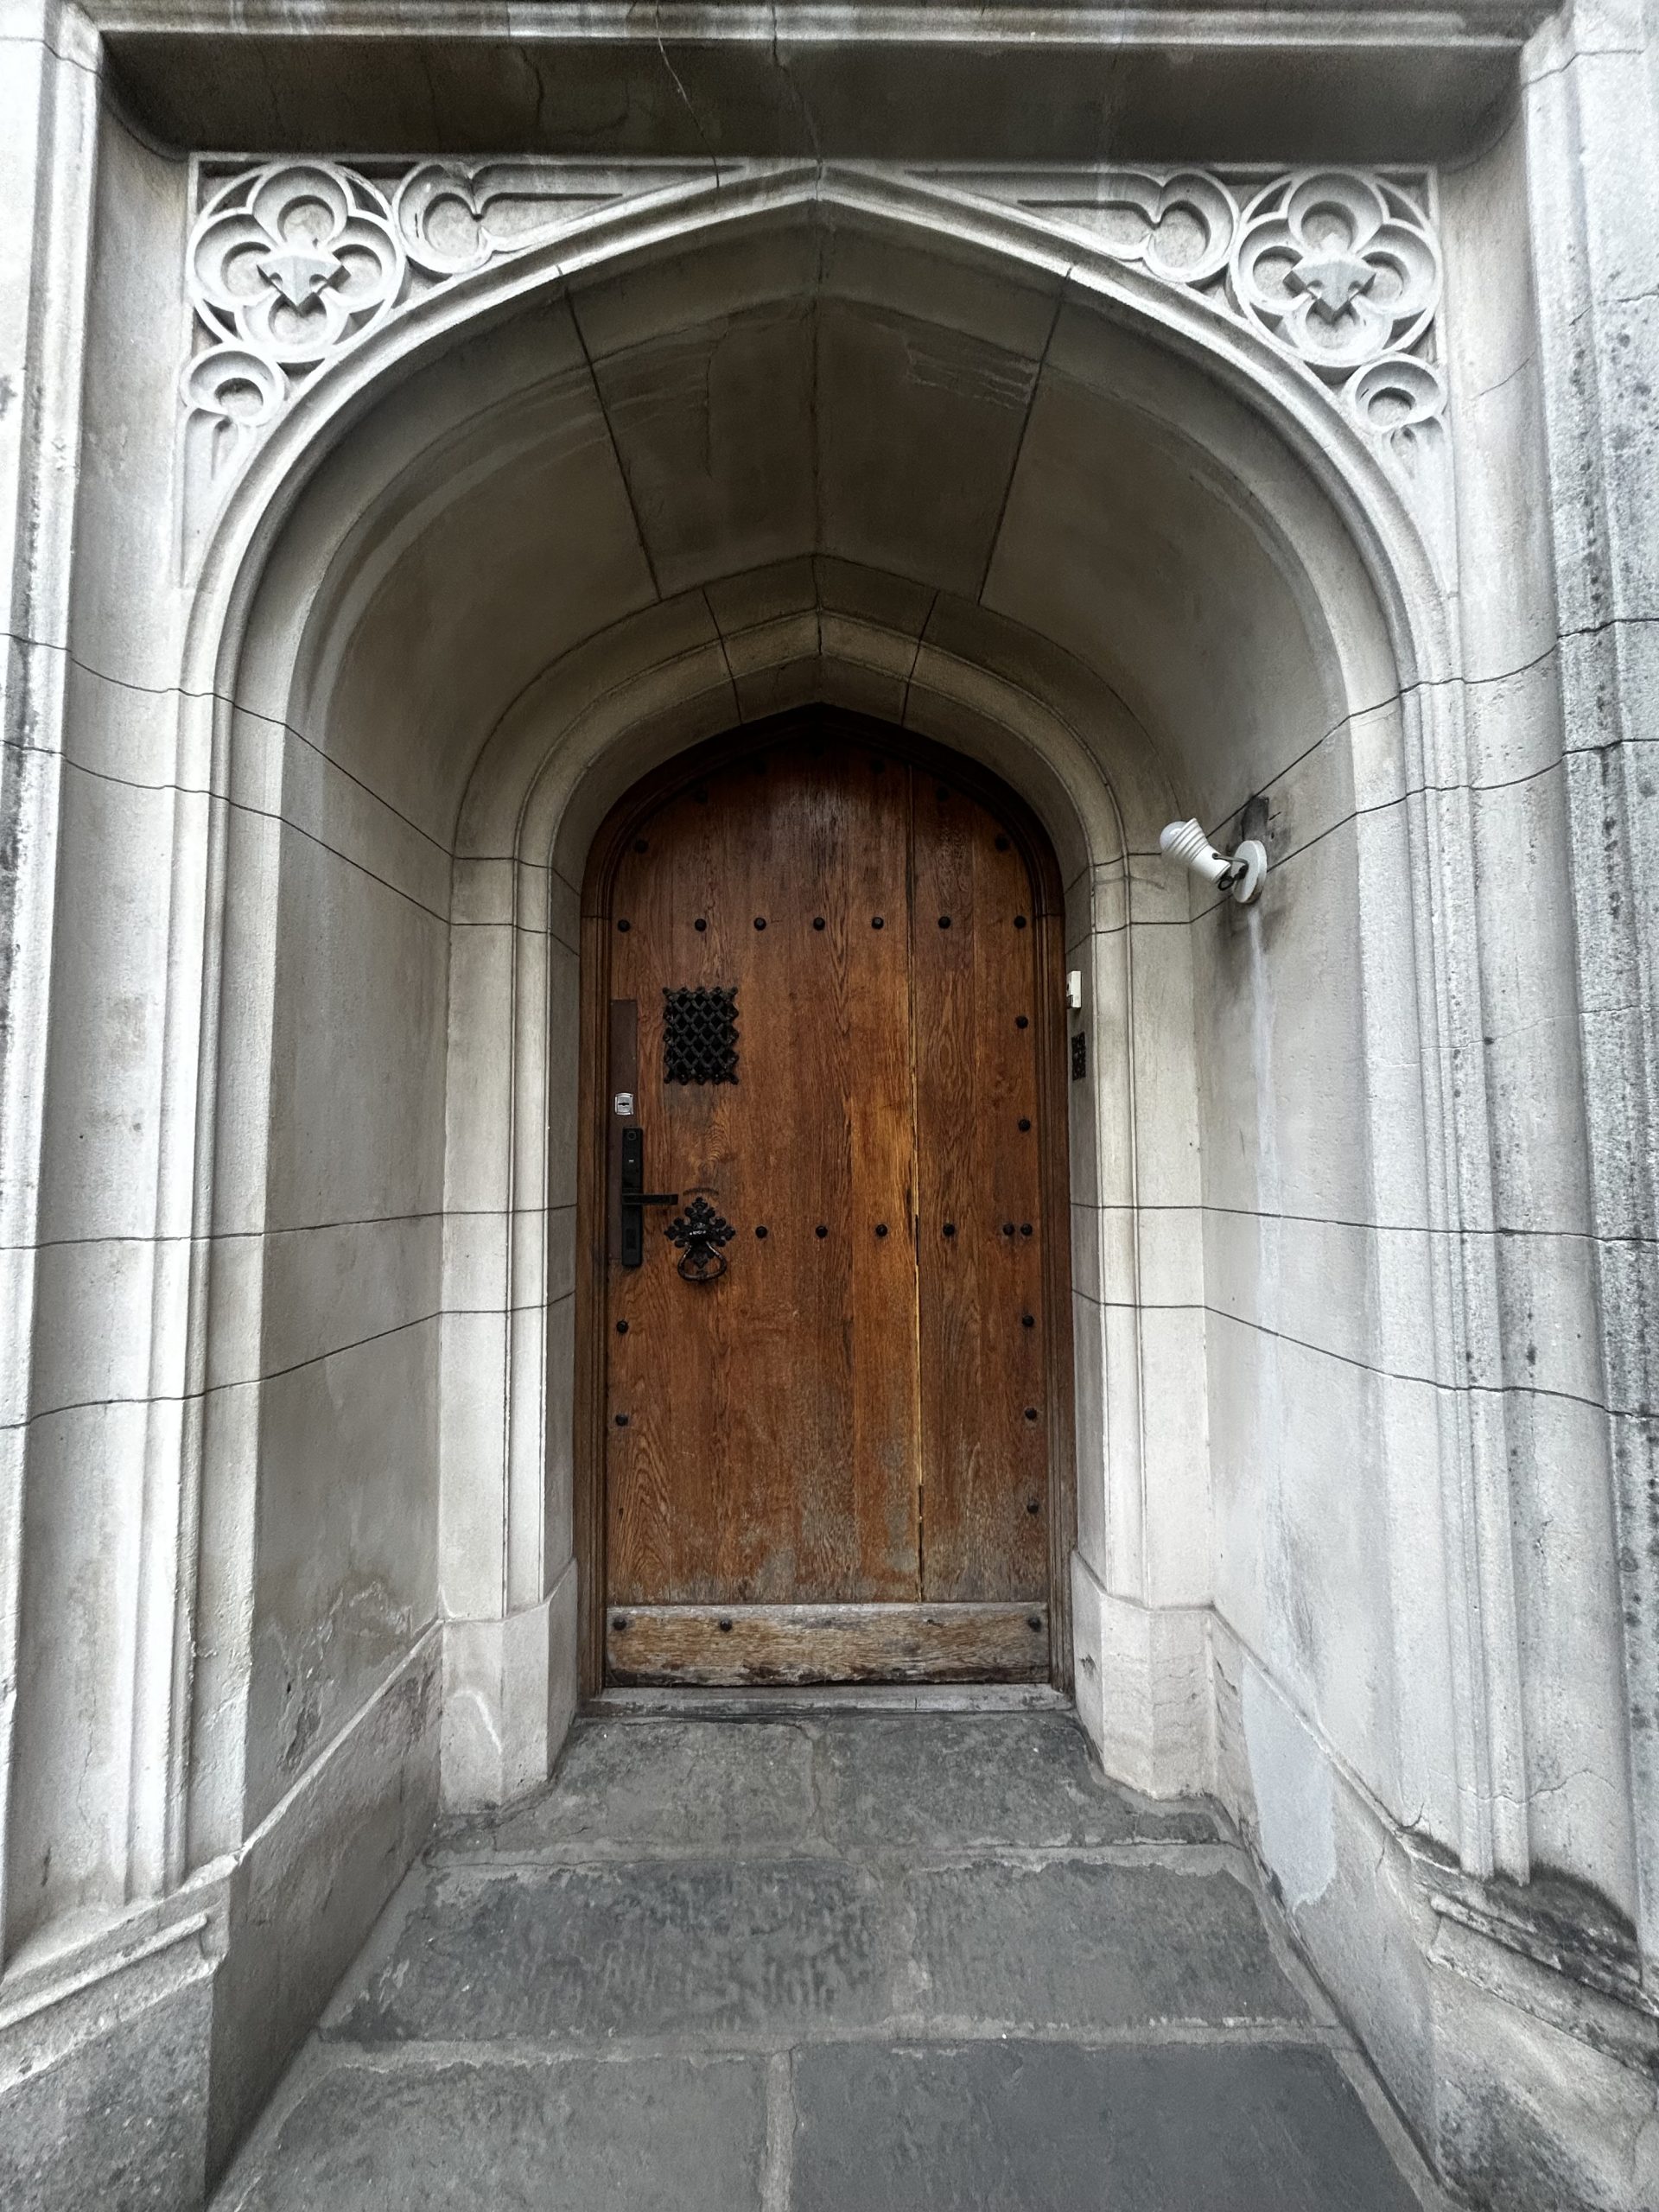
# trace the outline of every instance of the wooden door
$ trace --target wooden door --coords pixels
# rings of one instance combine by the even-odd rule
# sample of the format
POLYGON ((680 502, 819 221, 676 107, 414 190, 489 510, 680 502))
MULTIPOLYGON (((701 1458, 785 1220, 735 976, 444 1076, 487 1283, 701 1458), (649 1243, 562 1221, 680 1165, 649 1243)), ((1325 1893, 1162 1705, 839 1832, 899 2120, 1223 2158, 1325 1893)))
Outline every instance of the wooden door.
POLYGON ((604 947, 604 1209, 592 1249, 601 1281, 604 1673, 615 1683, 1041 1679, 1051 1672, 1053 1461, 1066 1410, 1055 1403, 1046 1190, 1062 1093, 1044 1066, 1062 1048, 1054 902, 1012 798, 901 750, 897 733, 820 714, 708 762, 625 811, 592 931, 604 947))

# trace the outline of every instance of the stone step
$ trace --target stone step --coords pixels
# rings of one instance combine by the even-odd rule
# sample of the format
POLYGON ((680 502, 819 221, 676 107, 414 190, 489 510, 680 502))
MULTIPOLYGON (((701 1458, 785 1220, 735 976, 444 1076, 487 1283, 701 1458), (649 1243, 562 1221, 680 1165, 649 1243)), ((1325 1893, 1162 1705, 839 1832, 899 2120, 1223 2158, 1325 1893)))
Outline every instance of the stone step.
POLYGON ((440 1863, 415 1872, 359 1981, 333 2007, 325 2032, 367 2044, 537 2039, 557 2044, 680 2036, 787 2039, 891 2025, 1005 2030, 1111 2030, 1174 2022, 1306 2024, 1308 2008, 1276 1958, 1255 1898, 1225 1853, 1212 1847, 1154 1859, 1016 1856, 913 1866, 817 1857, 649 1859, 628 1864, 501 1867, 440 1863))
POLYGON ((450 1827, 441 1847, 445 1857, 634 1858, 651 1852, 755 1853, 821 1848, 850 1854, 898 1850, 1215 1841, 1222 1832, 1211 1809, 1196 1801, 1156 1805, 1107 1780, 1093 1763, 1085 1738, 1069 1713, 851 1714, 832 1712, 782 1720, 590 1719, 579 1723, 552 1785, 523 1808, 450 1827))

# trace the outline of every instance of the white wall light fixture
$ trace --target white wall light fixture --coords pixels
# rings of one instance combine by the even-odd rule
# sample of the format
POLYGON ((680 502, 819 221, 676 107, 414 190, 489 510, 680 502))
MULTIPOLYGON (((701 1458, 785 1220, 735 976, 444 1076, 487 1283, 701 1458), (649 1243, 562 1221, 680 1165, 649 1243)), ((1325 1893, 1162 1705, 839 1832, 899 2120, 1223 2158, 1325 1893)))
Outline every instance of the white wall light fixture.
POLYGON ((1186 867, 1205 881, 1229 892, 1234 901, 1244 906, 1253 902, 1260 893, 1268 860, 1264 845, 1255 838, 1241 839, 1230 855, 1219 852, 1206 838, 1200 824, 1193 819, 1169 823, 1161 832, 1160 842, 1163 855, 1186 867))

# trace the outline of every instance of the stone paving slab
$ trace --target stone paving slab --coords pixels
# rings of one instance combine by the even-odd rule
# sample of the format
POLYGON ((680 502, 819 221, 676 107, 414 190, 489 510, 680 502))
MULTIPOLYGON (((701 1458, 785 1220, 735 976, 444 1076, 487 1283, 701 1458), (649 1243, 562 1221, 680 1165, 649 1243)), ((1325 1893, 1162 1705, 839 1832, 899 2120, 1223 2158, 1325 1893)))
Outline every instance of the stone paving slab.
POLYGON ((493 1872, 457 1865, 418 1877, 392 1947, 328 2031, 366 2043, 672 2036, 688 2032, 791 2038, 912 2019, 1076 2030, 1186 2021, 1306 2021, 1307 2009, 1274 1959, 1255 1900, 1241 1882, 1203 1860, 1190 1872, 1162 1864, 983 1861, 906 1871, 828 1859, 671 1860, 493 1872))
POLYGON ((470 2059, 386 2071, 337 2053, 279 2121, 251 2176, 236 2177, 219 2201, 221 2212, 760 2212, 766 2144, 766 2062, 734 2057, 634 2057, 606 2061, 470 2059))
POLYGON ((716 1862, 672 1859, 613 1867, 520 1869, 501 1874, 448 1869, 422 1881, 392 1948, 329 2032, 367 2043, 534 2037, 558 2041, 701 2033, 793 2035, 836 2024, 874 2024, 890 2016, 895 1951, 889 1909, 868 1871, 826 1859, 716 1862))
POLYGON ((818 1724, 816 1763, 826 1837, 844 1850, 917 1847, 957 1849, 979 1844, 1034 1847, 1146 1841, 1214 1841, 1221 1833, 1213 1815, 1200 1805, 1154 1806, 1105 1780, 1073 1718, 1066 1713, 1002 1715, 836 1716, 818 1724))
POLYGON ((643 1719, 579 1723, 551 1787, 531 1803, 493 1821, 475 1821, 444 1837, 445 1856, 624 1857, 679 1849, 712 1856, 725 1851, 788 1852, 805 1847, 817 1834, 811 1735, 797 1722, 690 1723, 643 1719))
POLYGON ((1306 2049, 1166 2045, 1150 2050, 993 2041, 951 2048, 823 2044, 798 2053, 791 2073, 794 2126, 790 2212, 1416 2212, 1417 2202, 1389 2157, 1356 2094, 1328 2053, 1306 2049))
POLYGON ((1418 2201, 1388 2155, 1357 2094, 1327 2051, 1281 2046, 1167 2044, 1154 2049, 1000 2039, 964 2044, 818 2043, 789 2058, 619 2056, 606 2060, 480 2057, 379 2067, 347 2048, 330 2055, 219 2199, 221 2212, 1417 2212, 1418 2201), (782 2155, 768 2161, 767 2074, 786 2068, 773 2121, 782 2155))
POLYGON ((1342 2069, 1343 2031, 1286 1968, 1242 1853, 1206 1804, 1151 1805, 1099 1775, 1071 1719, 1057 1713, 839 1713, 719 1720, 590 1717, 580 1724, 553 1784, 519 1808, 449 1828, 405 1884, 257 2141, 219 2196, 219 2212, 1402 2212, 1416 2202, 1342 2069))
POLYGON ((1306 2021, 1308 2008, 1274 1956, 1258 1904, 1242 1882, 1226 1872, 1060 1860, 1024 1866, 994 1861, 912 1873, 904 1885, 914 1915, 916 1961, 925 1984, 920 2006, 930 2018, 1066 2029, 1105 2028, 1166 2022, 1306 2021))

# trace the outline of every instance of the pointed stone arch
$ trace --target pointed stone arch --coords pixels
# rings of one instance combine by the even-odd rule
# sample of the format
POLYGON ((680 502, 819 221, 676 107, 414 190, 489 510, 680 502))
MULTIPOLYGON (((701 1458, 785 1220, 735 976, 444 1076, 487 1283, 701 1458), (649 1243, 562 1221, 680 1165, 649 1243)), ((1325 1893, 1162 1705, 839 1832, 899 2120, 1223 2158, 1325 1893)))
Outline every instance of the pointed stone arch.
MULTIPOLYGON (((565 442, 610 439, 630 401, 604 400, 594 302, 664 359, 697 319, 779 302, 804 265, 889 328, 907 309, 902 286, 943 270, 928 390, 993 384, 1008 359, 1028 364, 1027 414, 1046 377, 1112 426, 1066 524, 1084 531, 1119 467, 1153 526, 1166 497, 1213 554, 1190 571, 1217 601, 1244 570, 1274 611, 1244 673, 1258 741, 1272 722, 1274 647, 1297 729, 1377 834, 1360 842, 1346 896, 1361 1148, 1402 1161, 1388 1205, 1431 1233, 1376 1261, 1366 1293, 1380 1313, 1427 1315, 1418 1395, 1382 1407, 1383 1458, 1417 1468, 1411 1511, 1433 1535, 1432 1570, 1400 1592, 1382 1665, 1411 1646, 1444 1651, 1453 1694, 1413 1684, 1379 1787, 1408 1796, 1426 1773, 1458 1777, 1430 1816, 1472 1868, 1523 1871, 1500 1420, 1459 1383, 1496 1320, 1487 1252, 1441 1232, 1487 1214, 1475 959, 1458 671, 1439 551, 1378 451, 1282 348, 1147 271, 946 180, 778 163, 611 207, 545 247, 461 276, 378 325, 300 392, 239 475, 195 561, 181 679, 181 777, 221 800, 175 861, 162 1205, 195 1243, 187 1328, 162 1348, 183 1415, 153 1442, 183 1467, 187 1544, 148 1599, 175 1672, 170 1742, 147 1765, 156 1828, 175 1872, 230 1849, 274 1802, 248 1784, 264 1306, 264 1281, 206 1257, 205 1222, 266 1223, 283 892, 275 819, 372 776, 338 732, 398 663, 382 612, 438 545, 454 576, 535 552, 501 486, 565 442)), ((714 732, 807 696, 869 709, 988 762, 1031 801, 1065 861, 1097 1049, 1073 1193, 1095 1216, 1080 1263, 1079 1438, 1096 1439, 1097 1481, 1083 1496, 1080 1704, 1110 1764, 1149 1788, 1197 1787, 1217 1756, 1211 1654, 1207 1416, 1176 1385, 1203 1351, 1205 1254, 1158 1218, 1192 1207, 1204 1118, 1188 895, 1154 860, 1161 821, 1194 808, 1219 832, 1256 779, 1229 783, 1221 714, 1195 739, 1204 685, 1169 679, 1179 622, 1087 652, 1087 609, 1044 604, 1055 572, 1027 569, 1001 601, 928 572, 925 550, 837 536, 818 514, 811 531, 733 564, 696 545, 626 590, 605 582, 582 620, 531 640, 430 770, 430 812, 406 808, 407 861, 445 937, 435 1568, 446 1622, 445 1783, 456 1803, 507 1796, 548 1770, 575 1695, 563 1348, 550 1317, 567 1263, 549 1226, 574 982, 563 960, 586 836, 642 768, 714 732), (1176 1497, 1190 1528, 1179 1545, 1147 1503, 1176 1497)), ((1017 440, 995 527, 1032 527, 1016 497, 1017 440)), ((430 669, 432 640, 405 631, 409 666, 430 669)), ((644 546, 643 487, 617 462, 644 546)), ((420 727, 419 683, 404 671, 399 698, 420 727)), ((1212 1010, 1209 1041, 1250 1049, 1212 1010)))

